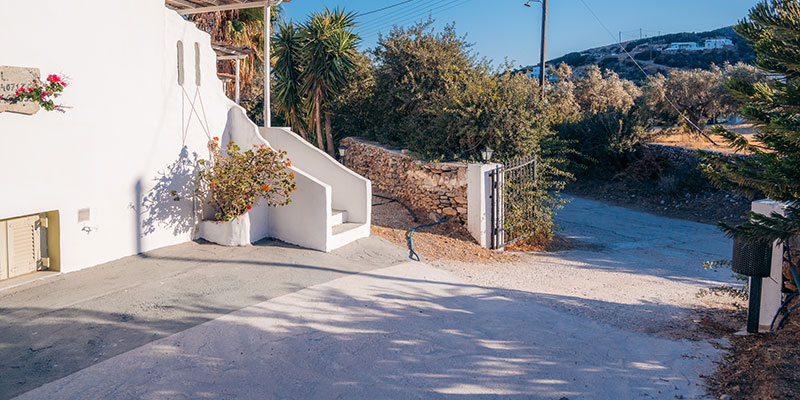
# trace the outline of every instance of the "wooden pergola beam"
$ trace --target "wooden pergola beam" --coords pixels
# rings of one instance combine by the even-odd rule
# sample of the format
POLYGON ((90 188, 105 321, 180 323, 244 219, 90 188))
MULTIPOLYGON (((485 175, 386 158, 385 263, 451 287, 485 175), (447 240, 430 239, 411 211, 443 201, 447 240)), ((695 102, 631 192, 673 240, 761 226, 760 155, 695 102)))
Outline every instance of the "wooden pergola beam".
POLYGON ((168 6, 172 5, 170 8, 181 14, 186 15, 222 11, 251 8, 260 8, 272 3, 273 2, 262 0, 224 4, 206 6, 194 5, 187 5, 188 2, 184 0, 165 0, 168 6))

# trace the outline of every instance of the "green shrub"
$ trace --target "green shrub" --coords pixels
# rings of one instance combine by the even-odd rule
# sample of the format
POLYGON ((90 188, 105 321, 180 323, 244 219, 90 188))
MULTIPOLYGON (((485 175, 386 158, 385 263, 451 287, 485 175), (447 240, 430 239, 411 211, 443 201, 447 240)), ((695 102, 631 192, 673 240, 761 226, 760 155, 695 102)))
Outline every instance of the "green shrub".
POLYGON ((292 164, 288 159, 284 160, 286 152, 273 150, 263 145, 243 152, 232 140, 226 145, 226 155, 222 154, 217 137, 208 143, 212 156, 212 161, 198 160, 200 184, 198 188, 198 194, 209 198, 209 203, 215 207, 215 218, 220 221, 228 221, 244 214, 263 199, 270 206, 286 205, 291 201, 290 194, 295 189, 294 174, 286 168, 292 164))

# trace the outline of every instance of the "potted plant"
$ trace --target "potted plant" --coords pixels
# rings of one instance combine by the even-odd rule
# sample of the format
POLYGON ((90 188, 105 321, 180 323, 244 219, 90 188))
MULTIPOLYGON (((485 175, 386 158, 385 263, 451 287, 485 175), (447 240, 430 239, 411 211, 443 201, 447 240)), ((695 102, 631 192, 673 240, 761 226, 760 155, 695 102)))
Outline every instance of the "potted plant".
POLYGON ((214 219, 201 221, 198 234, 207 240, 218 244, 232 246, 245 246, 251 243, 251 224, 249 211, 263 202, 270 207, 282 206, 290 203, 290 193, 296 189, 293 172, 289 170, 291 163, 285 156, 286 152, 274 150, 264 145, 254 145, 252 149, 243 151, 232 141, 228 142, 223 155, 218 137, 214 137, 209 143, 211 160, 198 160, 198 195, 214 210, 214 219))

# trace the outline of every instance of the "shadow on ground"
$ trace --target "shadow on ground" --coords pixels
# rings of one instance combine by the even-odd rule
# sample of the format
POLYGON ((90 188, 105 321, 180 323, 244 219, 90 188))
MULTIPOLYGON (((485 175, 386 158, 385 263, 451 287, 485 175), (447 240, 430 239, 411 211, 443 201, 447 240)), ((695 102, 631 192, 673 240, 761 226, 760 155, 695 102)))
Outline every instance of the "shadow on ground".
MULTIPOLYGON (((160 398, 176 396, 191 398, 536 398, 583 397, 628 398, 643 396, 662 398, 701 393, 696 376, 704 370, 713 351, 707 343, 673 341, 621 330, 539 306, 540 296, 503 291, 455 283, 443 283, 432 271, 404 277, 401 270, 387 274, 370 272, 249 307, 126 354, 30 393, 30 399, 43 396, 66 397, 78 394, 92 398, 160 398), (434 279, 425 279, 425 274, 434 274, 434 279)), ((124 329, 129 325, 112 314, 75 312, 74 318, 124 329)), ((549 295, 546 302, 580 303, 583 308, 605 307, 604 303, 549 295)), ((640 312, 675 313, 673 306, 635 306, 640 312)), ((43 331, 65 329, 69 321, 40 326, 43 331)), ((141 330, 142 335, 158 328, 157 324, 141 330)))

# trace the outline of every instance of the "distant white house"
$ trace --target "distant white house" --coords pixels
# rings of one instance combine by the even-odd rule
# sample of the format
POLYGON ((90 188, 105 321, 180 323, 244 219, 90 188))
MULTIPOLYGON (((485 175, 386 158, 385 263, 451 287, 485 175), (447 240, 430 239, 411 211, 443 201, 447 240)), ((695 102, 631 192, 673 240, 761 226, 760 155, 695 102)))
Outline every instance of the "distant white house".
POLYGON ((729 46, 733 46, 732 40, 725 38, 717 38, 713 39, 709 39, 705 40, 703 46, 701 46, 696 42, 672 42, 669 47, 665 48, 664 51, 696 51, 716 49, 721 49, 729 46))
POLYGON ((725 38, 717 38, 715 39, 709 39, 705 40, 704 47, 706 49, 719 49, 723 48, 727 46, 733 46, 732 40, 725 38))
POLYGON ((703 50, 704 48, 699 46, 697 42, 673 42, 663 51, 694 51, 703 50))

